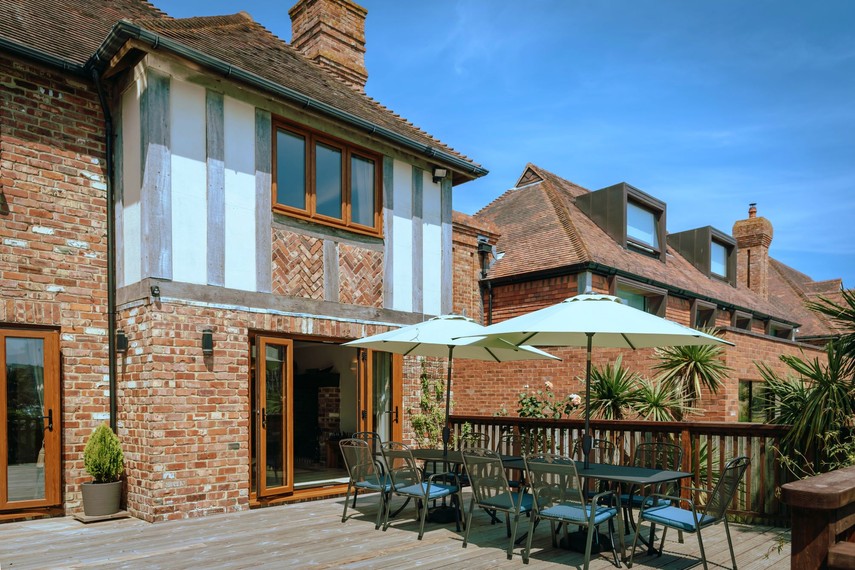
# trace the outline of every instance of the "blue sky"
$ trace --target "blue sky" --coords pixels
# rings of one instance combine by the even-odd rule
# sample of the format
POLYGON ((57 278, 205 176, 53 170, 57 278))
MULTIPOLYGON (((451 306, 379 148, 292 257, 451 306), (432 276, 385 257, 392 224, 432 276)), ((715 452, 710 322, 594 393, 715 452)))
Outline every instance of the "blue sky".
MULTIPOLYGON (((746 217, 750 201, 774 226, 772 256, 818 280, 842 277, 847 287, 855 287, 855 32, 855 0, 749 0, 586 0, 360 0, 368 10, 366 33, 367 94, 490 170, 489 176, 454 188, 454 209, 472 214, 513 185, 529 161, 593 191, 623 180, 668 203, 668 232, 711 225, 729 234, 735 221, 746 217)), ((236 13, 242 10, 286 41, 292 35, 287 11, 297 0, 152 0, 155 5, 175 17, 236 13)))

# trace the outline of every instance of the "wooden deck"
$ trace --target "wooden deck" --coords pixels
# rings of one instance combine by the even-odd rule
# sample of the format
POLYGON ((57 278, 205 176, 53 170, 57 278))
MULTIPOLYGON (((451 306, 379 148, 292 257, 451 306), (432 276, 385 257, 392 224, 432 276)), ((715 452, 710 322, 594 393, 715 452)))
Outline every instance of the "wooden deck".
MULTIPOLYGON (((85 525, 69 517, 0 524, 0 568, 14 570, 53 568, 161 568, 173 570, 188 568, 412 568, 465 568, 469 570, 493 568, 582 568, 583 555, 552 547, 544 524, 535 533, 530 564, 524 567, 518 546, 511 561, 505 558, 506 537, 504 525, 491 525, 485 513, 475 514, 469 547, 462 549, 462 534, 455 532, 454 524, 427 523, 423 541, 416 540, 415 507, 408 507, 386 532, 373 530, 377 496, 365 496, 358 500, 356 513, 345 523, 341 523, 342 498, 310 502, 155 524, 129 518, 85 525)), ((789 568, 789 533, 782 529, 760 526, 731 525, 739 569, 746 570, 789 568), (779 552, 778 543, 781 536, 788 539, 779 552)), ((695 536, 687 535, 684 545, 677 542, 676 532, 669 532, 663 557, 637 556, 633 568, 659 568, 666 569, 701 568, 695 536)), ((731 567, 723 525, 718 525, 703 533, 710 569, 731 567)), ((615 568, 605 555, 592 557, 591 570, 615 568)), ((528 527, 524 518, 520 528, 528 527)))

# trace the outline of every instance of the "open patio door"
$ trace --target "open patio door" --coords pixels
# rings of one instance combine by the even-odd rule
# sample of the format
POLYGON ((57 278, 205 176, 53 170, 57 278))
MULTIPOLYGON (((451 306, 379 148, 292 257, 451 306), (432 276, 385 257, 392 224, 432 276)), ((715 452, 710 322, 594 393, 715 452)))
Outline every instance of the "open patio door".
POLYGON ((383 441, 400 441, 402 437, 402 366, 403 358, 399 355, 359 348, 359 421, 360 431, 373 431, 378 433, 383 441))
POLYGON ((291 451, 293 447, 293 341, 287 339, 256 336, 256 375, 254 383, 253 414, 255 438, 255 471, 257 496, 261 497, 292 492, 294 488, 294 468, 291 451))

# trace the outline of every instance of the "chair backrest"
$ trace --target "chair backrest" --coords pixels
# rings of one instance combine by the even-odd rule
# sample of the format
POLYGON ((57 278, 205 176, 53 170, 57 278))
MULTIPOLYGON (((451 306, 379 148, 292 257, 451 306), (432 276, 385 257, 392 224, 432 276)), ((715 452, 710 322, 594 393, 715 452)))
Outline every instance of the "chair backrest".
POLYGON ((500 436, 495 448, 495 451, 501 455, 523 455, 525 448, 525 438, 523 435, 515 433, 505 433, 500 436))
POLYGON ((490 441, 490 437, 488 433, 478 432, 470 432, 459 437, 457 443, 458 449, 463 450, 464 448, 475 447, 488 448, 490 441))
POLYGON ((375 457, 368 442, 362 439, 352 438, 347 438, 339 441, 341 451, 349 477, 355 483, 368 480, 375 482, 379 481, 380 476, 375 461, 375 457))
POLYGON ((646 442, 638 444, 633 454, 632 465, 638 467, 675 471, 679 470, 682 464, 683 450, 680 446, 672 443, 664 442, 646 442))
MULTIPOLYGON (((590 463, 611 464, 615 464, 615 453, 616 449, 614 444, 608 440, 600 439, 592 439, 592 445, 591 452, 589 456, 590 463)), ((582 448, 583 439, 577 439, 574 443, 572 456, 580 461, 584 460, 584 456, 582 448)))
POLYGON ((727 462, 717 483, 710 494, 709 500, 703 513, 718 520, 724 517, 729 506, 750 463, 750 459, 744 456, 740 456, 732 459, 727 462))
POLYGON ((570 457, 553 454, 536 454, 524 457, 527 475, 527 482, 533 494, 533 504, 539 512, 557 504, 564 503, 585 504, 585 491, 580 482, 574 460, 570 457))
POLYGON ((497 452, 486 448, 474 447, 463 448, 461 453, 464 465, 476 502, 483 503, 494 497, 507 494, 510 488, 505 469, 500 456, 497 452))
POLYGON ((380 444, 382 443, 382 438, 377 432, 367 431, 361 431, 359 432, 355 432, 351 437, 355 439, 361 439, 367 441, 371 450, 376 456, 380 456, 381 454, 380 444))
POLYGON ((418 467, 409 447, 401 442, 388 441, 381 443, 381 450, 385 465, 391 478, 392 485, 397 488, 413 485, 420 483, 422 479, 422 472, 418 467))

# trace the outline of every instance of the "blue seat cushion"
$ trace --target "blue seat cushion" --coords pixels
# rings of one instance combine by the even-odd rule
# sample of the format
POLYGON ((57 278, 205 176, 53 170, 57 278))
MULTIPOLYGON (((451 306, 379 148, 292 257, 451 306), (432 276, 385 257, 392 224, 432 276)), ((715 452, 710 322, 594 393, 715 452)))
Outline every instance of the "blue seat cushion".
MULTIPOLYGON (((514 511, 520 499, 518 492, 506 492, 502 494, 484 501, 479 504, 482 506, 495 508, 504 511, 514 511)), ((525 493, 522 496, 522 501, 520 509, 521 513, 529 512, 532 508, 532 495, 525 493)))
MULTIPOLYGON (((689 532, 697 532, 697 528, 694 521, 692 511, 671 506, 665 506, 663 507, 656 507, 645 510, 640 514, 640 519, 650 522, 660 524, 689 532)), ((718 519, 707 515, 701 515, 698 526, 703 527, 718 521, 718 519)))
MULTIPOLYGON (((587 505, 583 508, 580 504, 562 503, 540 511, 541 516, 560 519, 576 523, 587 524, 590 517, 592 505, 587 505)), ((597 525, 602 523, 617 515, 617 508, 602 506, 596 506, 594 524, 597 525)))
POLYGON ((374 491, 389 491, 391 488, 391 484, 387 480, 376 477, 370 477, 355 483, 355 487, 362 489, 366 489, 374 491))
MULTIPOLYGON (((635 494, 632 495, 632 501, 630 502, 630 494, 620 494, 620 500, 622 505, 635 507, 637 508, 641 506, 644 499, 643 495, 635 494)), ((645 507, 656 506, 668 506, 670 503, 667 499, 648 497, 645 503, 645 507)))
POLYGON ((429 485, 429 494, 428 491, 428 483, 421 483, 395 488, 395 492, 412 496, 423 497, 429 500, 442 498, 454 494, 458 492, 458 486, 434 483, 429 485))

